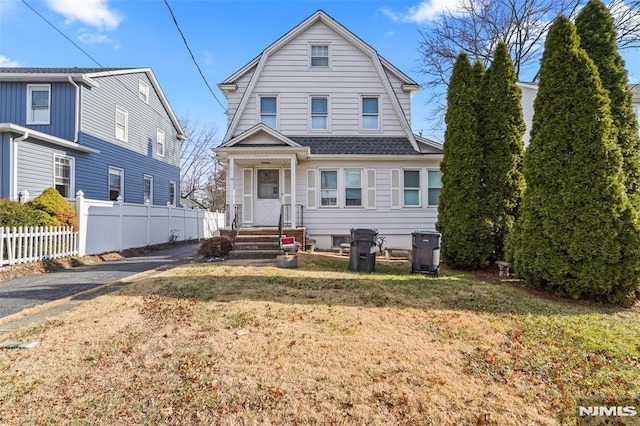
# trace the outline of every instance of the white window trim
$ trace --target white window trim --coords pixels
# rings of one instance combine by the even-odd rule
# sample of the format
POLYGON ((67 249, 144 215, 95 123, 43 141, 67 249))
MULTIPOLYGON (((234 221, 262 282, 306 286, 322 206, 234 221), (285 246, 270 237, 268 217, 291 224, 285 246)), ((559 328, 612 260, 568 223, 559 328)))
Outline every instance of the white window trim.
POLYGON ((332 47, 330 42, 322 41, 313 41, 308 43, 308 69, 330 69, 332 66, 332 47), (327 62, 327 66, 312 66, 312 48, 315 46, 327 46, 328 50, 327 62))
POLYGON ((370 95, 364 94, 360 96, 359 109, 360 131, 365 132, 382 132, 382 97, 379 95, 370 95), (378 123, 377 128, 373 129, 364 129, 364 123, 363 100, 366 98, 377 98, 378 102, 378 114, 377 112, 378 123))
MULTIPOLYGON (((153 201, 154 195, 154 180, 153 175, 144 174, 143 177, 143 199, 144 198, 144 185, 146 180, 150 180, 150 189, 149 200, 151 205, 153 205, 154 199, 153 201)), ((143 200, 143 203, 146 203, 146 199, 144 199, 143 200)))
POLYGON ((308 124, 309 122, 308 130, 311 132, 331 132, 331 97, 327 94, 313 94, 309 96, 309 115, 308 124), (327 126, 323 129, 317 129, 313 128, 312 123, 313 120, 312 101, 313 98, 325 98, 327 102, 327 107, 326 120, 327 126))
POLYGON ((171 193, 172 192, 168 191, 168 197, 167 202, 171 204, 170 205, 175 207, 177 204, 177 185, 176 181, 170 180, 169 183, 169 187, 170 189, 172 183, 173 185, 173 196, 174 200, 173 203, 170 203, 171 193))
POLYGON ((280 117, 279 110, 280 112, 279 97, 277 94, 258 94, 257 97, 257 123, 263 123, 261 118, 262 114, 261 109, 261 98, 275 98, 276 102, 276 109, 275 118, 276 124, 274 130, 279 130, 279 121, 280 117))
POLYGON ((140 100, 147 104, 149 104, 149 95, 150 89, 149 84, 148 84, 144 81, 141 79, 139 79, 139 93, 138 95, 140 100), (144 93, 145 99, 142 99, 141 96, 142 93, 144 93))
MULTIPOLYGON (((401 169, 401 188, 400 186, 401 194, 400 192, 402 204, 402 208, 407 208, 411 209, 416 208, 422 208, 423 188, 423 176, 424 174, 422 168, 413 168, 410 167, 401 169), (418 197, 418 205, 409 205, 405 204, 405 200, 404 193, 405 189, 404 175, 405 171, 419 171, 419 178, 418 197)), ((411 188, 409 189, 415 190, 415 188, 411 188)))
MULTIPOLYGON (((365 169, 360 167, 345 167, 341 169, 342 178, 342 186, 338 189, 342 188, 342 193, 341 197, 344 202, 344 208, 351 209, 363 209, 366 203, 365 200, 365 169), (360 173, 360 195, 361 205, 347 205, 346 200, 346 194, 347 190, 346 183, 346 174, 347 170, 358 170, 360 173)), ((338 183, 340 184, 340 178, 338 183)))
POLYGON ((124 168, 121 168, 113 166, 108 166, 107 192, 107 197, 108 201, 110 198, 109 194, 110 190, 110 176, 112 171, 116 171, 120 173, 121 179, 120 185, 121 184, 120 192, 119 196, 121 196, 123 201, 124 201, 125 178, 124 168))
POLYGON ((54 153, 53 156, 53 183, 52 185, 54 189, 56 186, 56 159, 61 158, 70 160, 70 165, 69 163, 70 171, 69 196, 69 198, 74 198, 75 190, 75 158, 67 155, 54 153))
POLYGON ((323 209, 336 209, 341 207, 341 183, 342 179, 341 174, 341 168, 318 168, 318 177, 317 181, 318 189, 318 200, 317 204, 318 208, 323 209), (336 171, 336 205, 322 205, 322 172, 326 172, 329 171, 336 171))
POLYGON ((115 117, 114 121, 115 137, 116 139, 124 142, 128 142, 128 131, 129 127, 128 122, 128 110, 116 104, 115 117), (124 138, 119 138, 118 135, 118 125, 117 116, 118 112, 120 112, 124 113, 125 118, 124 129, 124 138))
POLYGON ((26 125, 49 125, 51 120, 51 84, 28 84, 27 87, 27 101, 26 105, 27 111, 27 116, 26 125), (35 121, 33 117, 32 98, 32 92, 37 90, 41 90, 45 88, 48 92, 48 117, 46 121, 35 121))
MULTIPOLYGON (((426 206, 432 208, 437 208, 439 204, 430 204, 429 201, 429 189, 431 189, 431 187, 429 179, 429 172, 432 171, 436 171, 441 172, 441 168, 435 168, 431 167, 433 168, 427 168, 426 171, 427 186, 426 187, 426 206)), ((442 186, 440 186, 439 189, 442 190, 442 186)))
POLYGON ((164 130, 158 128, 157 130, 156 141, 156 151, 158 155, 159 156, 164 158, 166 153, 166 135, 164 131, 164 130), (162 147, 162 153, 159 148, 161 145, 162 147), (161 140, 162 138, 162 142, 160 142, 161 140))

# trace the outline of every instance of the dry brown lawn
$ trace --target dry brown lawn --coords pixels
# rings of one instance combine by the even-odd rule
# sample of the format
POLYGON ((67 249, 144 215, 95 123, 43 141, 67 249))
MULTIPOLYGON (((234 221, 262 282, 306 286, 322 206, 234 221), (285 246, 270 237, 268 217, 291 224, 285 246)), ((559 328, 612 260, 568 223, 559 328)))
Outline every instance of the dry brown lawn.
POLYGON ((79 307, 3 337, 4 341, 38 341, 34 349, 0 350, 0 424, 123 424, 291 424, 550 425, 576 422, 576 399, 583 397, 637 397, 640 393, 640 315, 637 308, 626 310, 574 304, 537 296, 512 283, 493 284, 450 270, 440 278, 409 274, 407 262, 380 262, 374 274, 348 273, 345 259, 319 254, 301 254, 299 270, 278 269, 270 265, 190 264, 89 301, 79 307))

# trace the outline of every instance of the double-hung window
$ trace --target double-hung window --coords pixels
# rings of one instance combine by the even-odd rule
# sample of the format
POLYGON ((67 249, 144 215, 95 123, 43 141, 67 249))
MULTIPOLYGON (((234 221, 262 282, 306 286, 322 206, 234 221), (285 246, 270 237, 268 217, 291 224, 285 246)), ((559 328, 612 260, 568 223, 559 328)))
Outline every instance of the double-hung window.
POLYGON ((162 129, 157 129, 157 154, 162 157, 166 156, 165 155, 165 133, 162 129))
POLYGON ((143 202, 146 203, 148 199, 151 205, 152 203, 153 205, 153 176, 149 175, 144 175, 143 182, 143 202))
POLYGON ((260 110, 260 122, 276 130, 277 124, 277 98, 273 96, 262 96, 259 98, 260 110))
POLYGON ((108 199, 111 201, 116 201, 120 195, 124 200, 124 170, 119 168, 109 166, 108 195, 108 199))
POLYGON ((43 124, 47 125, 50 124, 50 98, 51 92, 50 85, 27 85, 27 124, 43 124))
POLYGON ((139 99, 147 104, 149 103, 149 85, 145 82, 143 80, 139 80, 139 99))
POLYGON ((337 206, 338 194, 338 174, 337 170, 321 170, 320 189, 320 195, 321 201, 320 205, 325 207, 330 206, 334 207, 337 206))
POLYGON ((73 158, 55 154, 54 157, 54 185, 56 190, 65 198, 71 198, 73 191, 73 158))
POLYGON ((345 183, 345 206, 362 206, 362 169, 344 169, 345 183))
POLYGON ((362 97, 362 130, 380 130, 379 115, 379 97, 362 97))
POLYGON ((169 181, 169 186, 168 201, 171 206, 175 206, 176 204, 176 182, 174 181, 169 181))
POLYGON ((310 64, 311 67, 329 67, 329 44, 323 44, 321 45, 311 45, 310 64))
POLYGON ((428 173, 428 194, 427 194, 429 206, 437 206, 439 203, 439 199, 442 187, 442 172, 438 170, 429 170, 428 173))
POLYGON ((128 138, 128 111, 121 107, 116 105, 115 124, 115 135, 116 139, 127 142, 128 138))
POLYGON ((328 130, 328 98, 325 96, 312 96, 311 99, 311 130, 328 130))
POLYGON ((403 205, 412 207, 413 206, 420 206, 420 170, 403 170, 403 205))

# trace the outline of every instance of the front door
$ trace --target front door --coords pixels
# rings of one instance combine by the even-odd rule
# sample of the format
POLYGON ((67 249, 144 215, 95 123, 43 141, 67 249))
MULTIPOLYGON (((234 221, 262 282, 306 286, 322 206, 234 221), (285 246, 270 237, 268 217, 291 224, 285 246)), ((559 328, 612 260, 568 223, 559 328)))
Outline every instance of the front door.
POLYGON ((254 224, 260 226, 277 226, 279 221, 281 201, 280 178, 280 169, 257 169, 256 213, 254 224))

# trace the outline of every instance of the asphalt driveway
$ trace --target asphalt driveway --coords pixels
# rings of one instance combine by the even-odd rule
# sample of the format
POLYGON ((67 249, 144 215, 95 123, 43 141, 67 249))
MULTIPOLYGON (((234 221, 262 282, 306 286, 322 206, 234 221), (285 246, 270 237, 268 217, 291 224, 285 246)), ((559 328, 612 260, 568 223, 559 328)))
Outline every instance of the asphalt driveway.
POLYGON ((0 332, 7 330, 8 317, 40 306, 45 307, 53 302, 63 300, 90 290, 106 292, 105 286, 112 284, 146 271, 154 271, 160 268, 165 268, 192 259, 196 254, 199 244, 185 244, 148 253, 143 255, 77 267, 52 273, 41 274, 0 282, 0 325, 0 332))

